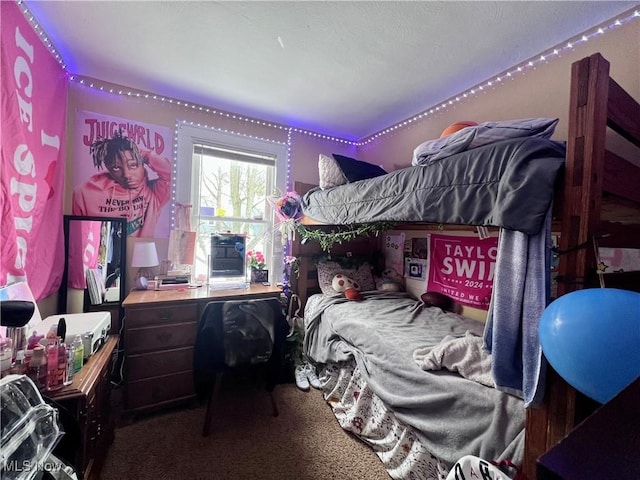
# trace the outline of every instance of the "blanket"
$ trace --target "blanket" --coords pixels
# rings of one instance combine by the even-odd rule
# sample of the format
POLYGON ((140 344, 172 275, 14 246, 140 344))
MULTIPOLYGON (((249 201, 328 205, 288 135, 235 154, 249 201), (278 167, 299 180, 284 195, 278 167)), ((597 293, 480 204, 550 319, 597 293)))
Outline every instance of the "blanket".
POLYGON ((510 458, 517 463, 523 454, 523 436, 525 413, 521 399, 468 380, 455 373, 444 370, 427 373, 418 366, 412 356, 417 348, 437 345, 446 335, 463 336, 467 330, 476 335, 482 335, 484 324, 434 307, 424 308, 423 303, 402 292, 364 292, 362 302, 351 302, 342 297, 323 297, 320 301, 307 303, 316 307, 306 309, 304 349, 309 358, 316 363, 329 364, 354 359, 372 390, 395 414, 399 420, 414 428, 424 447, 450 467, 463 455, 470 454, 489 459, 510 458))
POLYGON ((492 371, 497 388, 519 396, 524 399, 526 407, 539 405, 543 400, 546 369, 546 364, 538 336, 539 321, 548 303, 550 295, 549 291, 551 212, 551 206, 548 211, 541 231, 535 235, 527 235, 523 233, 505 230, 500 230, 499 251, 495 266, 494 287, 484 334, 484 345, 486 350, 491 353, 493 358, 492 371))
POLYGON ((446 336, 436 347, 430 347, 420 348, 414 351, 413 358, 421 369, 428 371, 438 370, 444 368, 448 370, 457 372, 463 377, 489 387, 496 387, 491 371, 491 356, 484 351, 482 338, 467 331, 463 337, 446 336))
POLYGON ((456 154, 442 161, 425 166, 417 166, 401 169, 377 177, 350 183, 325 190, 314 188, 302 197, 301 206, 306 216, 324 224, 341 225, 382 221, 399 222, 424 222, 473 225, 497 226, 530 234, 539 232, 553 196, 555 180, 558 172, 564 165, 565 151, 563 144, 538 138, 519 138, 494 143, 456 154))

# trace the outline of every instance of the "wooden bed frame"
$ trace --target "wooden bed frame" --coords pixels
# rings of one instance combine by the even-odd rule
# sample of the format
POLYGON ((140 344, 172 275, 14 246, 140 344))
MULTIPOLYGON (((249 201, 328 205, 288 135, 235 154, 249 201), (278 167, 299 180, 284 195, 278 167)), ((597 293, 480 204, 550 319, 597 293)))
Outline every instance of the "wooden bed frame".
MULTIPOLYGON (((594 241, 601 247, 640 248, 640 156, 635 154, 636 165, 607 150, 607 126, 636 147, 640 147, 640 104, 609 76, 609 62, 597 53, 572 64, 569 123, 564 185, 562 196, 563 210, 561 224, 558 296, 583 288, 599 286, 594 241)), ((536 479, 536 459, 560 441, 581 421, 592 412, 596 406, 561 379, 555 372, 549 371, 543 407, 527 410, 524 472, 528 480, 536 479)), ((640 287, 640 272, 606 274, 606 286, 638 291, 640 287)))
MULTIPOLYGON (((597 53, 572 64, 571 79, 569 123, 564 183, 556 195, 554 211, 562 211, 562 216, 553 231, 560 231, 560 258, 558 282, 558 296, 581 288, 600 287, 594 242, 603 247, 640 248, 640 108, 640 104, 609 76, 609 63, 597 53), (628 143, 636 160, 634 164, 607 150, 606 145, 615 133, 628 143)), ((536 462, 539 457, 565 437, 576 425, 592 413, 599 405, 580 394, 549 368, 543 406, 527 410, 525 449, 523 472, 528 480, 536 479, 536 462)), ((309 295, 319 292, 316 269, 311 260, 322 253, 316 242, 298 243, 293 244, 292 255, 299 257, 300 275, 292 278, 292 289, 299 295, 303 306, 309 295)), ((382 239, 365 237, 348 243, 336 245, 331 251, 335 254, 369 252, 382 249, 382 239)), ((607 273, 605 286, 640 291, 640 272, 607 273)), ((313 185, 295 183, 296 192, 302 194, 309 190, 313 185)), ((437 229, 435 225, 420 224, 412 226, 421 230, 437 229)), ((331 230, 327 225, 316 227, 331 230)), ((463 225, 455 229, 466 229, 463 225)))

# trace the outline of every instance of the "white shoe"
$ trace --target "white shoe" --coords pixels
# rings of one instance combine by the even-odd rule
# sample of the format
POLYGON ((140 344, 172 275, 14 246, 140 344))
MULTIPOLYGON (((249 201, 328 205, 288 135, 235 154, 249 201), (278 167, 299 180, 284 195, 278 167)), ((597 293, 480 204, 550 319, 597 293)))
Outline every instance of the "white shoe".
POLYGON ((316 374, 315 368, 314 366, 310 364, 306 364, 305 367, 305 372, 308 380, 311 386, 317 389, 321 389, 321 384, 316 374))
POLYGON ((298 388, 304 391, 308 391, 310 386, 309 382, 307 378, 307 373, 305 365, 297 365, 294 372, 295 382, 298 388))

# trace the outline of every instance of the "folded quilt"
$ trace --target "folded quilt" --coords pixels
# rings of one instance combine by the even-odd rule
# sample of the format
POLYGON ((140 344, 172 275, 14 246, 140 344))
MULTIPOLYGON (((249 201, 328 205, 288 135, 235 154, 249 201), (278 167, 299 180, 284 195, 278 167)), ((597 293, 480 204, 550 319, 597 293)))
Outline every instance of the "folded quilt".
POLYGON ((445 369, 459 373, 463 377, 489 387, 496 387, 491 372, 491 356, 483 350, 483 339, 467 331, 463 337, 446 336, 439 344, 434 347, 421 348, 414 350, 413 357, 420 368, 427 371, 445 369))

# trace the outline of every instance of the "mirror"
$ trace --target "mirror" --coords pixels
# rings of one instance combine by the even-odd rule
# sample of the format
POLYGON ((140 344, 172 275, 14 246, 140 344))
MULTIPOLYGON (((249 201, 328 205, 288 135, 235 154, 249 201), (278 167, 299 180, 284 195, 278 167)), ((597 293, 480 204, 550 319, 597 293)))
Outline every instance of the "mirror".
POLYGON ((98 217, 64 215, 65 252, 65 266, 59 300, 59 313, 77 313, 105 309, 116 304, 118 310, 125 296, 126 234, 126 219, 98 217))

